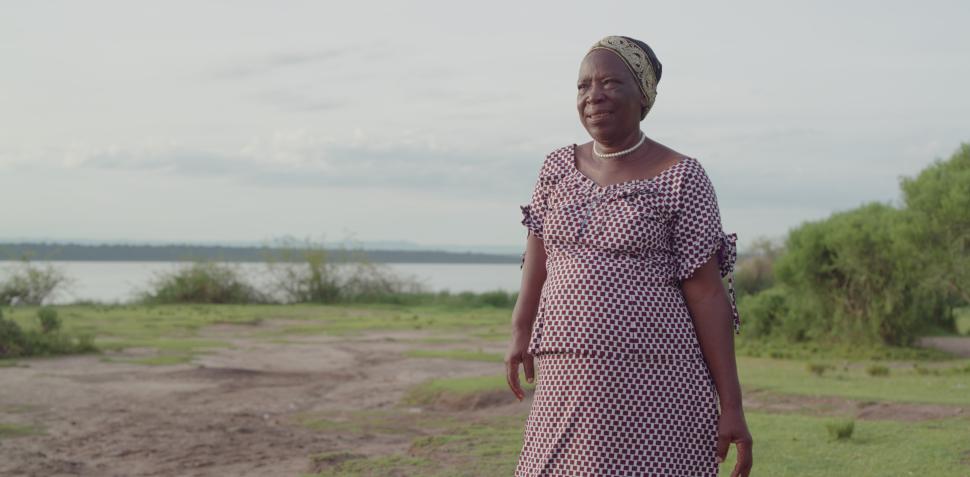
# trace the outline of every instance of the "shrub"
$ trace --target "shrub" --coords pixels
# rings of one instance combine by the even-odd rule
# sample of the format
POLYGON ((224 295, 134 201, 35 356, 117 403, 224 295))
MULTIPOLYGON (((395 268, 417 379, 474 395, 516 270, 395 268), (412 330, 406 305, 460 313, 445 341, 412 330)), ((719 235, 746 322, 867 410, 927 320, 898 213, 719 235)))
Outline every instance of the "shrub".
POLYGON ((915 262, 909 258, 895 231, 900 221, 900 211, 884 204, 873 203, 848 211, 835 214, 825 220, 803 224, 789 233, 785 254, 777 260, 776 272, 778 282, 791 290, 798 290, 797 303, 790 303, 792 309, 797 310, 810 337, 826 337, 836 341, 858 344, 875 344, 908 345, 935 320, 952 321, 947 312, 949 306, 941 292, 925 285, 914 272, 915 262))
POLYGON ((74 280, 69 277, 60 269, 49 263, 42 266, 32 263, 26 256, 19 263, 8 275, 5 280, 0 281, 0 303, 6 304, 17 303, 29 305, 39 305, 48 301, 58 293, 73 284, 74 280))
POLYGON ((53 355, 97 352, 92 336, 86 335, 76 337, 60 332, 61 323, 55 310, 48 308, 40 308, 37 315, 41 328, 24 330, 16 321, 4 318, 0 312, 0 358, 6 358, 53 355))
POLYGON ((827 364, 819 363, 809 363, 806 368, 813 374, 820 377, 824 375, 825 372, 834 368, 835 367, 827 364))
POLYGON ((866 371, 868 375, 875 377, 881 377, 888 376, 890 372, 889 368, 885 366, 881 365, 872 365, 867 367, 866 371))
POLYGON ((141 292, 138 301, 148 304, 177 303, 212 303, 216 304, 237 303, 257 303, 265 301, 263 295, 243 280, 237 268, 230 265, 207 261, 198 261, 188 265, 183 265, 174 271, 157 273, 148 290, 141 292))
POLYGON ((970 220, 967 220, 970 207, 970 152, 970 144, 964 143, 947 159, 937 159, 915 176, 901 179, 900 184, 905 205, 902 224, 897 231, 907 244, 906 257, 916 264, 912 272, 930 288, 940 290, 965 305, 970 303, 970 220))
POLYGON ((23 350, 25 343, 25 335, 19 324, 11 320, 3 318, 2 308, 0 310, 0 358, 19 356, 23 350))
POLYGON ((495 290, 479 294, 479 300, 484 305, 496 307, 510 307, 514 306, 517 294, 507 292, 500 290, 495 290))
POLYGON ((278 239, 278 245, 263 253, 272 279, 273 293, 283 301, 290 303, 326 303, 349 302, 410 303, 421 298, 404 295, 427 294, 426 287, 415 278, 397 276, 388 266, 371 262, 362 250, 349 251, 343 250, 344 261, 337 263, 332 253, 321 244, 305 239, 302 243, 290 238, 278 239))
POLYGON ((738 257, 738 261, 734 277, 736 290, 739 296, 752 295, 760 292, 773 286, 775 282, 773 268, 775 260, 780 256, 783 250, 782 246, 769 239, 761 238, 755 240, 744 255, 738 257))
POLYGON ((850 420, 844 420, 834 421, 826 423, 826 428, 830 437, 834 440, 845 440, 851 438, 854 430, 854 420, 848 419, 850 420))
POLYGON ((269 274, 273 278, 272 287, 284 302, 295 303, 315 302, 320 303, 335 303, 340 295, 339 279, 336 265, 330 258, 328 251, 321 245, 315 245, 307 239, 302 247, 294 238, 283 238, 278 241, 278 245, 264 254, 269 274))
POLYGON ((56 310, 50 307, 43 307, 37 310, 37 316, 40 322, 41 329, 43 333, 50 333, 60 331, 61 323, 56 310))
POLYGON ((739 299, 739 312, 742 318, 743 333, 752 338, 779 337, 792 342, 798 342, 805 341, 809 336, 809 320, 804 319, 804 311, 802 307, 798 306, 799 296, 788 288, 780 285, 776 285, 755 295, 746 296, 739 299))

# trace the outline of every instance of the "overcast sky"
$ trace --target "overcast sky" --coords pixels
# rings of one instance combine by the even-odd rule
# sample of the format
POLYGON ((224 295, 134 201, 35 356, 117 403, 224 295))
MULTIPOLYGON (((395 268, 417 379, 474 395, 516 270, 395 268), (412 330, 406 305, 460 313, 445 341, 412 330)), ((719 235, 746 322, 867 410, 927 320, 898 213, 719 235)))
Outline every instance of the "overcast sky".
POLYGON ((257 243, 281 236, 521 247, 526 237, 518 205, 527 202, 544 155, 559 146, 589 141, 574 109, 576 73, 587 48, 604 35, 621 34, 644 40, 653 47, 664 67, 656 104, 641 126, 654 139, 701 161, 716 186, 725 230, 738 233, 742 249, 756 236, 781 237, 793 226, 871 201, 898 201, 898 180, 949 154, 970 137, 970 2, 588 2, 282 2, 2 2, 0 9, 0 240, 23 238, 257 243))

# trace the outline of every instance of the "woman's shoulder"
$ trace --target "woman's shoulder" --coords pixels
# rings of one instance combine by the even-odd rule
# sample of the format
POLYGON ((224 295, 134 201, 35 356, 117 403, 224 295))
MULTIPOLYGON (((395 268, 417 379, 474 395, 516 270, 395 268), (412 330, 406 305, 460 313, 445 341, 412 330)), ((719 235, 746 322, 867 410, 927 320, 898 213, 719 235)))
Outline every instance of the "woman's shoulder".
POLYGON ((569 144, 557 148, 546 154, 542 167, 540 171, 540 175, 551 180, 558 180, 565 176, 573 166, 573 162, 575 144, 569 144))

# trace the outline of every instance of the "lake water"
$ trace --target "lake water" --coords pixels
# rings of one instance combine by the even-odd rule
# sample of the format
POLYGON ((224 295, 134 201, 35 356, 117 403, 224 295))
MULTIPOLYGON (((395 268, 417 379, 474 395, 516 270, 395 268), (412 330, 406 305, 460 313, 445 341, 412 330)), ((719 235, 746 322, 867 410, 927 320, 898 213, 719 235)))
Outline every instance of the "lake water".
MULTIPOLYGON (((188 263, 174 262, 37 261, 31 263, 42 267, 49 264, 61 270, 74 281, 72 285, 51 299, 51 304, 62 304, 84 299, 106 302, 125 302, 130 300, 138 290, 147 288, 157 274, 174 271, 188 263)), ((452 292, 470 291, 477 292, 500 290, 512 292, 519 290, 521 271, 518 264, 421 264, 396 263, 385 266, 399 276, 415 278, 433 291, 448 290, 452 292)), ((271 278, 264 263, 233 263, 248 281, 258 287, 266 287, 271 278)), ((8 272, 18 267, 18 262, 0 261, 0 277, 6 278, 8 272)))

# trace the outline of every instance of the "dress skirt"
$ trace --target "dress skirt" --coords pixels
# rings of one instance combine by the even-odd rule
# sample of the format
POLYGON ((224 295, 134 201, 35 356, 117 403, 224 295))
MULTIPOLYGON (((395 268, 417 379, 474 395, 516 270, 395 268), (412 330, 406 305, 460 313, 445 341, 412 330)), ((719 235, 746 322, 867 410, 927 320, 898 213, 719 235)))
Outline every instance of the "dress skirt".
POLYGON ((716 391, 709 371, 703 360, 640 360, 565 353, 536 354, 536 387, 531 409, 525 424, 524 440, 515 472, 515 477, 550 476, 576 477, 633 476, 713 477, 717 475, 716 450, 718 410, 716 391))

